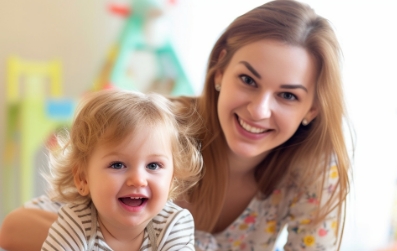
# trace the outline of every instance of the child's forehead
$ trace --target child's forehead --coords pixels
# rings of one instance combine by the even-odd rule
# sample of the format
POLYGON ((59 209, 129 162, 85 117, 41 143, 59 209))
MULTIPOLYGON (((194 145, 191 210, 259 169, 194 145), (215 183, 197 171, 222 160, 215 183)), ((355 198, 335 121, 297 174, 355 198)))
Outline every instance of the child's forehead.
POLYGON ((142 123, 133 127, 120 129, 116 127, 106 129, 102 137, 101 142, 107 144, 110 146, 118 144, 122 142, 133 140, 136 138, 141 138, 142 136, 148 139, 154 137, 160 141, 164 141, 168 142, 174 140, 176 133, 176 129, 170 126, 168 126, 164 123, 142 123))

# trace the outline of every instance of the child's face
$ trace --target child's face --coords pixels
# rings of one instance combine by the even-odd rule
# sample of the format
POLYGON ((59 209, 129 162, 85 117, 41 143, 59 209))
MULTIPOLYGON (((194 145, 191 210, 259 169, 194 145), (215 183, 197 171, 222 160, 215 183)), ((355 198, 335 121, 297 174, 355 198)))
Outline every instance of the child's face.
POLYGON ((112 147, 106 146, 97 146, 94 150, 89 161, 87 179, 86 179, 89 192, 96 207, 101 221, 108 228, 113 226, 113 230, 122 231, 132 227, 145 227, 150 220, 159 213, 165 204, 168 198, 171 182, 173 175, 173 160, 170 137, 164 135, 159 128, 146 127, 135 131, 133 135, 128 136, 120 144, 116 144, 112 147))

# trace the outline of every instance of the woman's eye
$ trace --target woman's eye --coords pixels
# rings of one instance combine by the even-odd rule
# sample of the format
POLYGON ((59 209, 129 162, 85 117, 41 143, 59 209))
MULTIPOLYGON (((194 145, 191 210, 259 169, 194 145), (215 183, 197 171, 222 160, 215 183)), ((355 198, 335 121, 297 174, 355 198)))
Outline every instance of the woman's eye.
POLYGON ((123 163, 119 162, 115 162, 114 164, 113 162, 110 166, 110 168, 115 169, 120 169, 125 168, 125 165, 123 163))
POLYGON ((157 163, 150 163, 147 165, 147 169, 152 170, 156 170, 160 168, 160 165, 157 163))
POLYGON ((281 93, 281 97, 288 100, 297 100, 296 94, 295 96, 294 94, 287 92, 283 92, 285 93, 281 93))
POLYGON ((254 85, 256 84, 254 80, 250 77, 246 75, 241 75, 240 77, 243 82, 248 85, 254 85))

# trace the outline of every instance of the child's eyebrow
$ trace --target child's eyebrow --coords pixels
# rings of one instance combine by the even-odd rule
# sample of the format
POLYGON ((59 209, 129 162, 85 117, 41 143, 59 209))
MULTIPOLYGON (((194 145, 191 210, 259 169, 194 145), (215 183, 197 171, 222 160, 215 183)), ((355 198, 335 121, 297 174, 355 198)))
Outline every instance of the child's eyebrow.
MULTIPOLYGON (((169 159, 168 155, 169 156, 170 155, 164 154, 152 154, 149 156, 154 157, 159 157, 169 159)), ((172 156, 171 154, 171 158, 172 160, 172 156)))

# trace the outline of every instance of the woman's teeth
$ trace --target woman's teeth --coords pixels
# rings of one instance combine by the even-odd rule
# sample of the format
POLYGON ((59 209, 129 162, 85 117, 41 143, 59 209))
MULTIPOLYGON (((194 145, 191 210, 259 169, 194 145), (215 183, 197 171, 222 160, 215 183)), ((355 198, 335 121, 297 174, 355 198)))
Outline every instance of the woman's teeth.
POLYGON ((261 133, 265 132, 267 130, 262 128, 257 128, 250 125, 246 123, 242 120, 240 118, 238 119, 240 126, 241 124, 242 128, 249 132, 258 134, 261 133))

